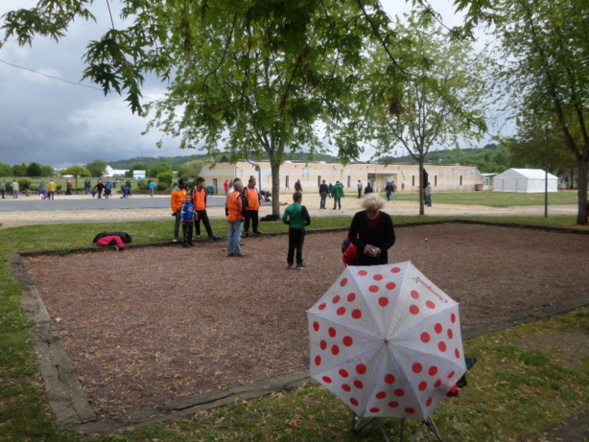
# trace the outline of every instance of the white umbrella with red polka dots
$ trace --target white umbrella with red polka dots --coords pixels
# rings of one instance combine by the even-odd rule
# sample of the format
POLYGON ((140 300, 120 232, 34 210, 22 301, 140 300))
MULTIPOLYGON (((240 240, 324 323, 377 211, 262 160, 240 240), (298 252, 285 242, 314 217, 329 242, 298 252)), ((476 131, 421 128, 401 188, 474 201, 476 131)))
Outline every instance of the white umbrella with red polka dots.
POLYGON ((409 262, 376 266, 348 266, 324 295, 308 312, 310 341, 310 375, 335 394, 360 417, 393 417, 426 420, 451 388, 466 371, 457 304, 409 262))

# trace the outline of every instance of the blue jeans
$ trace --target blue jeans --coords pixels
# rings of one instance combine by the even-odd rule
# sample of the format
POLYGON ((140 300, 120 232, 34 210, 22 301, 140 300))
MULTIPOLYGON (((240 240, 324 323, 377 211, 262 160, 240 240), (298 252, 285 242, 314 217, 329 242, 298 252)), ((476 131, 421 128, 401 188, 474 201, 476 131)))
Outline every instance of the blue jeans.
POLYGON ((229 256, 242 253, 241 248, 241 235, 243 220, 236 221, 228 221, 227 251, 229 256))

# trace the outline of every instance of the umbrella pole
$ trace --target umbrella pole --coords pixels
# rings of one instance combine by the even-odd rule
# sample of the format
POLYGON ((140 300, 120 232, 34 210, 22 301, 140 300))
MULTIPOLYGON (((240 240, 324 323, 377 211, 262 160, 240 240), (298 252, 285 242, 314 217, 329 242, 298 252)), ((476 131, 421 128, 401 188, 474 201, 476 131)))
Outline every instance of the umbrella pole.
MULTIPOLYGON (((422 421, 416 432, 414 434, 411 440, 412 441, 418 440, 417 439, 417 438, 423 427, 425 426, 429 429, 439 442, 444 442, 432 418, 428 417, 427 419, 422 421)), ((401 436, 401 441, 402 439, 402 434, 401 436)))

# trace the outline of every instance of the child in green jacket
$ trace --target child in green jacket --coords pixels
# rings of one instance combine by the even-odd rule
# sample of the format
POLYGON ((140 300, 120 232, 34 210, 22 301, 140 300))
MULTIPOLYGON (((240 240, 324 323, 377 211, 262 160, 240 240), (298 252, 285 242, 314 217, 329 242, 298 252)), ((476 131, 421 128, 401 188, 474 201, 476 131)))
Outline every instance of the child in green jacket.
POLYGON ((303 248, 305 233, 305 226, 308 226, 311 222, 309 214, 305 206, 301 204, 302 200, 302 192, 298 191, 293 193, 293 204, 289 205, 285 210, 282 217, 283 222, 289 225, 289 245, 287 259, 288 269, 293 269, 294 265, 295 251, 296 253, 296 265, 298 270, 303 270, 303 248))

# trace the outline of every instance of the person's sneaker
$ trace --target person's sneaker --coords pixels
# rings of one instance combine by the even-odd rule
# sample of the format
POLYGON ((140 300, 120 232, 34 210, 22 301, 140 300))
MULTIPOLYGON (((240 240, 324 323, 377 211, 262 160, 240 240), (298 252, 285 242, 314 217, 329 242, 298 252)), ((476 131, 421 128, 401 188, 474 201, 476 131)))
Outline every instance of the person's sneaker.
POLYGON ((298 269, 296 270, 303 270, 306 268, 302 265, 298 265, 296 268, 298 269))
POLYGON ((210 235, 209 238, 210 239, 214 240, 218 239, 222 238, 221 237, 214 235, 210 235))
POLYGON ((259 231, 252 232, 257 235, 260 235, 264 232, 262 232, 258 230, 259 231))
POLYGON ((290 264, 288 266, 287 264, 287 269, 294 269, 294 265, 290 264))
POLYGON ((171 241, 174 242, 178 242, 178 238, 175 238, 171 241))

